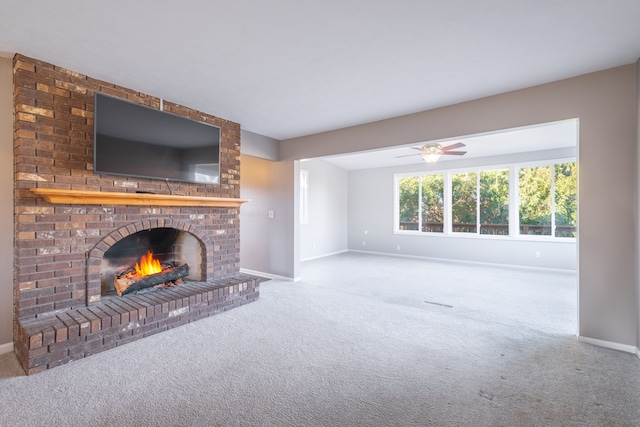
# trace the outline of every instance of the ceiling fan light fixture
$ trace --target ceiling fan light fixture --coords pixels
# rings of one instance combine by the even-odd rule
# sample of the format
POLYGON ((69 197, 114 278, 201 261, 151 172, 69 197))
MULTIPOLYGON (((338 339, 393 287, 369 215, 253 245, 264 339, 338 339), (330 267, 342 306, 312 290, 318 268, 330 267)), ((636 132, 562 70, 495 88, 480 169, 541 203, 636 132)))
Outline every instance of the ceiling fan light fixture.
POLYGON ((419 154, 416 153, 412 154, 397 156, 397 158, 403 157, 416 156, 420 155, 423 161, 427 163, 434 163, 438 161, 442 155, 456 155, 460 156, 466 154, 466 151, 451 151, 465 146, 463 142, 459 142, 443 147, 439 144, 426 144, 420 147, 411 147, 411 149, 419 151, 419 154))
POLYGON ((433 163, 437 162, 441 155, 442 154, 436 153, 429 153, 422 156, 422 159, 427 163, 433 163))

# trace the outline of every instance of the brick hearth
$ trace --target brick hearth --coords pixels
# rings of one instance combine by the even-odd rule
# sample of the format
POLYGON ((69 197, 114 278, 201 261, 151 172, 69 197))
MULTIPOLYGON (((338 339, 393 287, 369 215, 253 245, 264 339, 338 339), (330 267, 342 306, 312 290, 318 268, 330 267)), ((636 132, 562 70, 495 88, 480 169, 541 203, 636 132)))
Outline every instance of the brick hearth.
MULTIPOLYGON (((28 373, 34 373, 182 324, 255 300, 259 294, 257 278, 239 274, 239 207, 215 207, 52 204, 28 190, 35 187, 42 188, 112 192, 134 192, 139 190, 168 194, 167 184, 160 180, 110 176, 93 173, 93 98, 97 91, 156 108, 160 107, 160 99, 96 79, 38 60, 18 55, 14 58, 15 269, 14 286, 14 342, 19 359, 28 373), (116 300, 100 298, 96 267, 104 250, 126 235, 159 224, 174 227, 193 234, 202 246, 204 281, 138 296, 126 296, 116 300)), ((221 130, 220 185, 172 183, 174 193, 186 196, 239 198, 240 150, 240 125, 165 101, 164 110, 218 126, 221 130)))
POLYGON ((23 330, 22 338, 25 342, 15 348, 20 360, 26 361, 25 371, 30 374, 50 368, 128 343, 139 339, 249 303, 257 298, 259 283, 257 277, 240 274, 231 277, 207 282, 188 282, 178 287, 137 295, 132 295, 120 298, 107 298, 102 302, 79 308, 66 310, 36 319, 22 321, 21 326, 23 330))

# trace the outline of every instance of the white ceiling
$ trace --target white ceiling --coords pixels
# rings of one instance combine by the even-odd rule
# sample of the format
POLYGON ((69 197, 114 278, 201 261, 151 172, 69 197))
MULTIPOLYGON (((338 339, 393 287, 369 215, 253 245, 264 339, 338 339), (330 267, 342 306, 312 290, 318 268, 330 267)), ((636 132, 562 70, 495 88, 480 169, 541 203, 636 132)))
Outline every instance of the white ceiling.
POLYGON ((576 147, 578 135, 578 120, 572 119, 550 123, 507 130, 498 132, 439 141, 426 141, 422 144, 416 144, 382 150, 378 150, 324 158, 328 162, 347 170, 351 170, 417 164, 422 162, 420 153, 410 147, 419 147, 425 144, 440 143, 443 147, 459 142, 465 143, 465 147, 454 151, 466 151, 465 156, 441 156, 438 163, 456 160, 484 157, 499 156, 518 153, 553 150, 576 147))
POLYGON ((0 51, 10 54, 16 52, 194 108, 240 123, 244 129, 277 139, 285 139, 407 114, 635 62, 640 56, 640 0, 329 0, 315 1, 293 0, 250 1, 229 0, 133 1, 40 0, 28 1, 0 0, 0 51))

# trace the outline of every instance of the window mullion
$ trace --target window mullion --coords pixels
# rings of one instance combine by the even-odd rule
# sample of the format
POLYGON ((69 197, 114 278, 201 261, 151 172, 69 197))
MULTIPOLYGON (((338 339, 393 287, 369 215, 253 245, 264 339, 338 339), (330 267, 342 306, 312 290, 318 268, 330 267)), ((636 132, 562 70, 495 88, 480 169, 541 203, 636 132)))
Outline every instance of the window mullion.
POLYGON ((400 186, 401 178, 394 174, 394 233, 401 230, 400 219, 400 186))
POLYGON ((418 190, 418 230, 419 232, 423 232, 423 223, 422 225, 423 217, 423 211, 422 186, 423 184, 422 175, 417 178, 419 178, 418 183, 419 181, 418 190))
POLYGON ((480 226, 481 228, 480 219, 480 177, 481 171, 477 171, 479 172, 476 172, 476 234, 480 234, 480 226))
POLYGON ((451 172, 444 173, 444 201, 445 205, 444 214, 444 230, 443 230, 445 234, 452 234, 452 187, 451 172))
POLYGON ((554 237, 556 236, 556 222, 555 218, 556 210, 556 203, 555 180, 556 176, 555 171, 555 164, 551 166, 551 236, 554 237))
POLYGON ((516 238, 519 234, 519 224, 520 220, 519 215, 519 202, 519 169, 516 165, 508 167, 510 171, 509 194, 509 235, 516 238))

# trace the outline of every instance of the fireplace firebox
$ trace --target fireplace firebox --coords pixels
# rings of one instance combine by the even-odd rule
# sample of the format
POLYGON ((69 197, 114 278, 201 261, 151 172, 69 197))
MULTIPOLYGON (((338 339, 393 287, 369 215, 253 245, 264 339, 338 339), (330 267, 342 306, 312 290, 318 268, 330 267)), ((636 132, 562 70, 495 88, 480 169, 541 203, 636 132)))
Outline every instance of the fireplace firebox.
POLYGON ((161 227, 137 232, 124 238, 113 245, 104 254, 101 264, 101 296, 121 295, 132 291, 128 290, 136 286, 135 292, 145 291, 149 288, 162 285, 169 286, 179 284, 175 282, 181 279, 195 281, 203 281, 202 272, 202 245, 194 235, 185 231, 173 228, 161 227), (136 283, 144 283, 137 287, 136 283))

